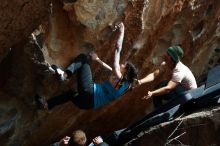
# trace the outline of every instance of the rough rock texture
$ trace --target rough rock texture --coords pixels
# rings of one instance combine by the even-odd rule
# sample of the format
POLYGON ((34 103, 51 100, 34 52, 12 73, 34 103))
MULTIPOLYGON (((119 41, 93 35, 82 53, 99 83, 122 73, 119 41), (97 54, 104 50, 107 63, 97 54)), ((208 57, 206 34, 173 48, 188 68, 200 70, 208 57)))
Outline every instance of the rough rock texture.
MULTIPOLYGON (((38 128, 44 114, 40 117, 37 115, 36 106, 34 103, 33 97, 35 96, 38 86, 41 85, 39 78, 43 79, 51 77, 51 80, 56 80, 50 72, 49 72, 47 64, 45 63, 42 51, 32 42, 26 44, 21 46, 17 46, 12 50, 9 53, 5 59, 0 63, 1 69, 1 74, 0 72, 1 79, 1 83, 0 85, 1 89, 0 94, 1 98, 0 107, 1 112, 0 129, 1 129, 0 138, 1 145, 25 145, 32 135, 32 131, 38 128)), ((53 82, 55 88, 55 82, 53 82)))
POLYGON ((155 126, 139 134, 139 135, 140 136, 128 143, 128 145, 137 146, 154 145, 159 146, 180 145, 201 146, 216 146, 220 145, 220 141, 217 133, 219 133, 220 131, 220 123, 219 125, 220 117, 220 107, 212 109, 207 110, 207 109, 201 112, 195 113, 191 115, 181 118, 179 118, 173 121, 164 123, 157 126, 155 126))
MULTIPOLYGON (((56 141, 64 135, 69 134, 75 129, 82 129, 86 131, 89 137, 93 137, 101 133, 106 134, 120 128, 124 128, 151 110, 150 101, 144 101, 139 99, 160 80, 151 85, 145 85, 125 94, 122 98, 100 109, 87 111, 79 109, 70 103, 57 107, 48 113, 44 111, 37 111, 34 101, 34 97, 36 93, 48 99, 52 96, 59 94, 71 88, 75 88, 75 78, 65 83, 60 83, 54 76, 52 71, 48 70, 48 64, 58 64, 61 68, 65 68, 75 56, 82 52, 86 52, 90 51, 81 47, 84 41, 93 43, 97 48, 97 52, 104 61, 112 65, 114 52, 114 34, 109 27, 115 20, 122 20, 125 25, 125 36, 121 58, 122 62, 129 60, 134 62, 138 67, 140 71, 139 77, 142 77, 153 70, 157 64, 162 61, 160 56, 164 54, 167 47, 173 44, 182 44, 185 52, 183 62, 191 68, 196 77, 199 82, 203 81, 209 68, 220 62, 219 52, 220 48, 219 38, 220 28, 220 0, 163 0, 165 1, 157 0, 84 0, 53 0, 49 8, 49 1, 24 1, 20 2, 14 1, 7 1, 1 0, 0 20, 1 24, 0 32, 0 98, 0 145, 12 146, 15 145, 30 146, 49 145, 52 141, 56 141), (42 43, 38 46, 29 41, 25 41, 32 31, 37 28, 41 23, 40 30, 34 32, 42 43), (46 19, 49 11, 51 15, 49 19, 46 19)), ((98 64, 93 64, 95 82, 107 77, 98 64)), ((214 135, 214 131, 209 131, 209 133, 214 135)))
POLYGON ((0 61, 4 58, 13 46, 29 36, 32 31, 40 24, 44 21, 45 21, 50 11, 49 6, 51 0, 18 0, 20 1, 14 0, 9 1, 5 0, 1 0, 0 10, 0 22, 1 26, 0 31, 0 44, 1 48, 0 53, 0 61))

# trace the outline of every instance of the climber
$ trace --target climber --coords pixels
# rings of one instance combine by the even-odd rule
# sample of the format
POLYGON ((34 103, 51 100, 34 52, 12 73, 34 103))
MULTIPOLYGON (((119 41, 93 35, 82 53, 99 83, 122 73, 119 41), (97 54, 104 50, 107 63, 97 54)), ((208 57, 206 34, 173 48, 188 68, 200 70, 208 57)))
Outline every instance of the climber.
MULTIPOLYGON (((114 65, 113 69, 108 65, 102 61, 100 59, 97 54, 93 51, 88 54, 90 55, 81 54, 75 58, 73 62, 69 65, 65 71, 62 71, 59 67, 53 66, 56 72, 60 77, 61 80, 64 81, 70 77, 73 73, 77 73, 77 80, 78 90, 77 92, 72 90, 65 93, 61 95, 53 97, 46 101, 42 98, 37 95, 36 98, 43 107, 44 108, 51 109, 57 105, 62 104, 68 101, 72 101, 77 107, 84 109, 98 108, 108 103, 117 99, 125 93, 131 86, 134 80, 137 76, 137 70, 133 64, 129 62, 125 64, 119 64, 120 58, 120 53, 122 49, 122 45, 124 36, 124 25, 122 22, 115 26, 117 35, 117 41, 115 51, 114 61, 114 65), (101 83, 94 83, 93 81, 92 74, 90 66, 90 59, 96 61, 101 64, 105 68, 112 72, 111 73, 110 79, 101 83)), ((93 45, 87 42, 86 47, 94 50, 95 49, 93 45)))
POLYGON ((167 71, 170 77, 171 77, 169 81, 164 81, 160 84, 160 88, 153 91, 148 91, 147 95, 143 97, 146 99, 153 97, 154 97, 153 100, 154 106, 157 107, 161 106, 163 102, 163 100, 167 100, 170 101, 172 97, 174 97, 178 96, 181 92, 192 89, 197 88, 197 84, 194 76, 188 67, 183 64, 180 60, 183 56, 184 52, 180 46, 172 46, 168 48, 167 47, 166 53, 164 56, 165 62, 162 62, 159 68, 154 71, 154 72, 147 75, 147 76, 140 80, 136 80, 137 85, 140 85, 154 81, 156 77, 157 77, 167 71))

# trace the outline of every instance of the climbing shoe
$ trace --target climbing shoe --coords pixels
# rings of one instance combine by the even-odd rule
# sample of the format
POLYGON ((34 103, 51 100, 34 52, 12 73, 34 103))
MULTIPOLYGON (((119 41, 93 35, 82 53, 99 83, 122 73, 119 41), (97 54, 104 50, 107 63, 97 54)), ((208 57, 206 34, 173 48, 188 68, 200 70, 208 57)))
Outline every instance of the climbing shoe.
POLYGON ((58 77, 59 80, 63 81, 67 80, 65 76, 64 75, 65 72, 57 66, 53 64, 52 66, 51 64, 51 67, 55 72, 58 77))

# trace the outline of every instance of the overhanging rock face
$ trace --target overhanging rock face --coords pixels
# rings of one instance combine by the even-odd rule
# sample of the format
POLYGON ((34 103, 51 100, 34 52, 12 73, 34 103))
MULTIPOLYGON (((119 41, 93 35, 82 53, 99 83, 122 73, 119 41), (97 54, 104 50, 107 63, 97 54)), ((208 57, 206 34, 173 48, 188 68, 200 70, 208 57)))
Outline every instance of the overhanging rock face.
MULTIPOLYGON (((67 90, 75 88, 75 80, 74 76, 69 82, 62 83, 56 79, 53 73, 48 68, 50 64, 56 64, 64 69, 74 57, 83 52, 89 51, 81 47, 84 42, 91 42, 96 46, 99 57, 109 64, 113 64, 114 47, 115 43, 114 34, 109 27, 115 20, 122 20, 125 25, 125 35, 121 57, 122 62, 128 60, 133 62, 139 69, 139 78, 154 70, 156 65, 161 61, 161 56, 165 53, 165 49, 171 45, 176 44, 182 44, 185 52, 183 62, 191 68, 198 81, 202 81, 206 75, 208 69, 220 62, 219 55, 220 45, 219 41, 220 29, 220 24, 219 20, 220 12, 220 0, 194 0, 190 1, 182 0, 171 1, 151 0, 135 0, 131 1, 121 0, 91 0, 54 0, 51 2, 46 0, 42 1, 37 0, 27 1, 11 1, 1 0, 0 11, 0 80, 0 145, 10 146, 15 145, 30 146, 48 145, 64 135, 69 134, 75 129, 82 129, 86 131, 89 137, 93 137, 102 133, 106 134, 118 129, 126 127, 150 111, 150 101, 144 101, 140 99, 159 82, 159 80, 152 84, 143 86, 126 93, 122 98, 100 109, 87 111, 79 109, 70 103, 63 105, 57 107, 49 113, 44 111, 37 110, 34 101, 34 97, 37 93, 48 99, 67 90), (40 37, 41 41, 40 48, 28 39, 31 34, 40 25, 41 32, 40 37)), ((106 78, 106 73, 98 65, 94 63, 93 68, 94 78, 96 82, 106 78)), ((163 77, 167 78, 166 73, 163 77)), ((213 136, 216 131, 213 130, 213 136)))
POLYGON ((1 0, 0 10, 1 8, 0 15, 1 19, 0 20, 1 27, 0 28, 0 61, 5 57, 13 46, 19 43, 30 35, 30 33, 44 21, 48 19, 50 8, 49 3, 50 5, 51 0, 29 0, 31 1, 23 0, 16 1, 16 0, 9 1, 5 0, 1 0))

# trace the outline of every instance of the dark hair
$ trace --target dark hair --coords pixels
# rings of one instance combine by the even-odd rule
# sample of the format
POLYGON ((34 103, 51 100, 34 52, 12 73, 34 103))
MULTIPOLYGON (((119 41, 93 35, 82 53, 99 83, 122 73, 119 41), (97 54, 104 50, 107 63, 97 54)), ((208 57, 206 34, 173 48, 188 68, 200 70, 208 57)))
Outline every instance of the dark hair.
POLYGON ((125 69, 126 67, 126 72, 123 77, 123 81, 126 81, 130 83, 133 83, 134 79, 138 78, 137 77, 138 71, 136 67, 134 66, 135 65, 130 62, 128 62, 127 61, 126 65, 125 69))

